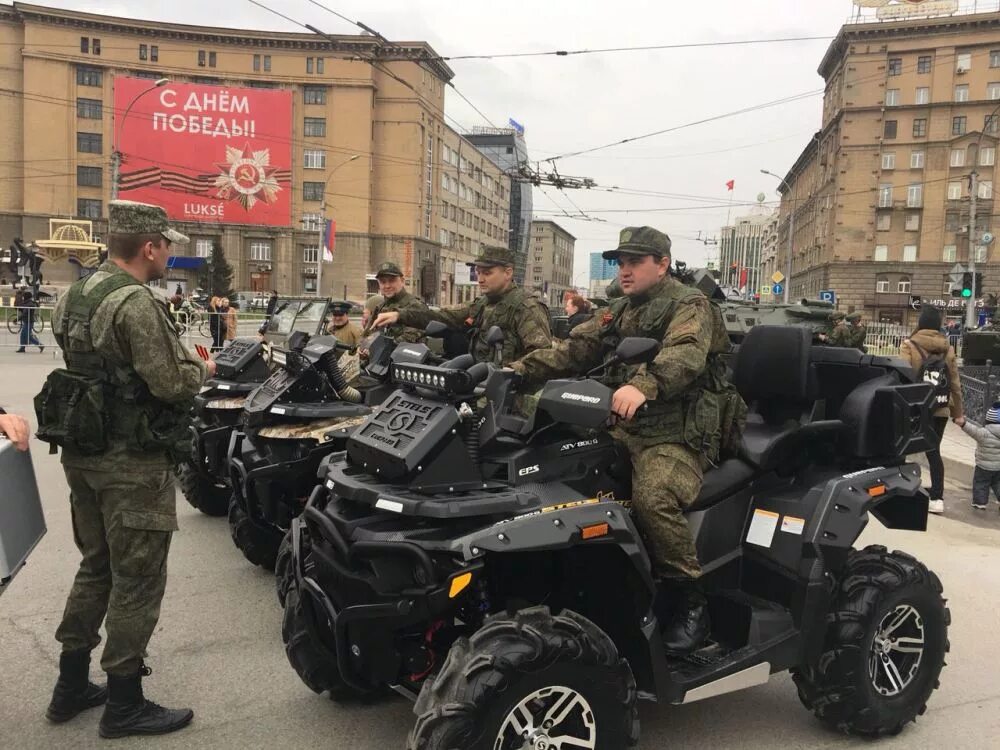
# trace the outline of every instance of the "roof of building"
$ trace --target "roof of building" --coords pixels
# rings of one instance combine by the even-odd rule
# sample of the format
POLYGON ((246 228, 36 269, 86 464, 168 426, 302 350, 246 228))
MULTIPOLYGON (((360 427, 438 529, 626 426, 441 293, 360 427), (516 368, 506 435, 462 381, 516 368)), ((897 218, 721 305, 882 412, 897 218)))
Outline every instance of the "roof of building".
POLYGON ((556 222, 551 220, 532 220, 532 225, 539 224, 545 224, 550 225, 556 229, 557 231, 573 240, 575 243, 576 237, 569 232, 563 227, 556 222))

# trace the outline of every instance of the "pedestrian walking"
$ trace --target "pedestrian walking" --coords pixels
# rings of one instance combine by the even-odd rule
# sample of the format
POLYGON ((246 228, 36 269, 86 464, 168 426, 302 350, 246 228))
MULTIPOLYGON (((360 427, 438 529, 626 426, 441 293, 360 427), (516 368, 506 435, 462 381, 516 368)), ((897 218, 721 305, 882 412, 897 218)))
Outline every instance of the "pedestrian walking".
POLYGON ((976 510, 987 510, 990 490, 1000 502, 1000 402, 995 402, 987 412, 984 426, 976 425, 963 416, 954 421, 970 436, 977 442, 973 480, 972 508, 976 510))
POLYGON ((212 344, 211 351, 216 352, 223 348, 226 335, 226 317, 225 313, 222 309, 222 303, 221 298, 215 297, 211 297, 208 308, 210 333, 212 338, 212 344))
POLYGON ((19 340, 19 347, 15 353, 25 353, 27 345, 39 346, 39 353, 44 352, 44 347, 33 331, 33 326, 38 304, 29 290, 20 291, 21 298, 19 304, 15 296, 15 304, 17 308, 20 323, 19 340))
POLYGON ((231 304, 229 298, 222 298, 222 310, 225 313, 224 320, 226 328, 225 333, 225 340, 230 341, 235 339, 237 335, 238 322, 236 309, 231 304))
POLYGON ((931 476, 929 513, 944 514, 943 490, 944 467, 939 448, 949 415, 956 420, 962 417, 964 413, 961 387, 956 360, 956 354, 947 337, 941 332, 942 320, 941 312, 931 307, 924 307, 920 313, 917 329, 908 339, 904 339, 900 348, 900 356, 907 361, 922 380, 931 384, 934 390, 935 406, 932 418, 932 424, 936 437, 935 448, 925 453, 931 476))
POLYGON ((167 560, 172 533, 177 530, 173 467, 190 441, 188 412, 205 379, 215 374, 215 361, 202 362, 183 347, 166 309, 146 284, 164 277, 172 243, 187 244, 188 238, 171 228, 161 207, 127 201, 109 203, 109 259, 87 278, 77 281, 59 301, 53 315, 53 329, 67 367, 51 372, 35 402, 39 438, 62 448, 62 463, 70 490, 73 535, 82 559, 55 637, 62 645, 58 678, 46 716, 57 724, 107 702, 98 730, 103 738, 163 734, 183 728, 194 718, 191 709, 167 709, 145 699, 141 681, 152 673, 144 663, 147 646, 158 622, 166 582, 167 560), (89 682, 90 653, 99 643, 102 622, 107 636, 100 667, 109 675, 107 689, 89 682))

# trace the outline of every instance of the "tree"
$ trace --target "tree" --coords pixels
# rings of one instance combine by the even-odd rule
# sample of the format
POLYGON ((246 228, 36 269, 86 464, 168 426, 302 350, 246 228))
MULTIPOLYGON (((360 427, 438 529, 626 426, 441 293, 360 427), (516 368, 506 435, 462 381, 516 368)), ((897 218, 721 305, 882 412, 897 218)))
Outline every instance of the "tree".
POLYGON ((211 255, 202 266, 198 274, 198 285, 211 297, 234 297, 234 290, 232 289, 233 269, 226 259, 220 240, 216 239, 213 243, 211 255))

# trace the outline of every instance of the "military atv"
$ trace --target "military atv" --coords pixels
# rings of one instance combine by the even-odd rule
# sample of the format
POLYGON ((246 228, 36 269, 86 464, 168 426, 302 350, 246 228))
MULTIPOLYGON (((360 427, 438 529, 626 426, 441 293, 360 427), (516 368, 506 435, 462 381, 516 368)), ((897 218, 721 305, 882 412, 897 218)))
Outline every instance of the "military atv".
MULTIPOLYGON (((330 335, 313 337, 299 352, 272 347, 272 359, 277 367, 271 377, 249 395, 243 412, 241 429, 233 434, 229 447, 229 467, 233 491, 228 513, 233 541, 251 563, 274 570, 283 537, 315 486, 320 461, 333 452, 341 450, 351 430, 395 389, 385 381, 392 361, 424 362, 432 357, 426 345, 410 344, 398 347, 393 339, 378 333, 363 343, 370 355, 363 376, 358 377, 359 357, 330 335), (358 379, 357 388, 348 384, 358 379)), ((281 557, 287 562, 288 547, 281 557)))
POLYGON ((192 506, 210 516, 226 516, 232 492, 228 467, 228 450, 232 433, 238 425, 247 395, 270 375, 268 344, 284 344, 295 331, 313 334, 321 332, 329 300, 312 298, 307 299, 281 298, 274 313, 261 328, 262 341, 256 338, 235 339, 213 357, 217 366, 216 376, 207 382, 195 400, 191 424, 192 446, 190 459, 178 463, 176 470, 179 484, 185 497, 192 506))
MULTIPOLYGON (((391 373, 399 388, 348 440, 346 451, 329 457, 325 481, 291 525, 291 577, 281 629, 289 661, 309 688, 338 699, 369 695, 387 686, 417 701, 409 749, 625 748, 639 741, 637 699, 684 704, 766 683, 776 672, 791 671, 804 705, 833 728, 870 737, 896 733, 923 711, 944 663, 950 619, 938 577, 910 555, 880 547, 852 548, 872 514, 889 528, 925 530, 928 501, 917 466, 904 458, 929 446, 931 390, 898 360, 812 345, 806 328, 757 326, 749 332, 734 364, 733 380, 751 408, 741 454, 708 471, 700 495, 685 513, 700 556, 713 627, 709 641, 690 656, 665 653, 660 624, 671 614, 672 594, 654 583, 645 544, 629 512, 631 469, 605 428, 613 392, 592 378, 548 382, 532 419, 519 418, 509 408, 518 377, 510 370, 398 364, 391 373)), ((650 339, 624 339, 614 359, 631 364, 652 360, 659 345, 650 339)))

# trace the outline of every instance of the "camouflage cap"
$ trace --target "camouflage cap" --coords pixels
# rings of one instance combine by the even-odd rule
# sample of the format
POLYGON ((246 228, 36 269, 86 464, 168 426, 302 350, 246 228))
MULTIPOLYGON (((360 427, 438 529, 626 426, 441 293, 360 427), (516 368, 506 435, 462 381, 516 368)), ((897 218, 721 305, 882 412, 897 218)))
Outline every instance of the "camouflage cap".
POLYGON ((364 304, 365 309, 371 312, 380 306, 385 303, 385 298, 381 295, 376 294, 367 299, 364 304))
POLYGON ((846 318, 846 314, 841 311, 835 311, 830 313, 830 320, 835 322, 843 320, 846 318))
POLYGON ((116 200, 109 203, 109 224, 110 232, 114 234, 150 234, 159 233, 174 244, 188 244, 189 238, 185 235, 173 229, 169 225, 166 212, 163 208, 155 205, 123 200, 116 200))
POLYGON ((649 255, 659 258, 670 256, 671 246, 671 241, 668 235, 648 226, 641 227, 627 227, 620 232, 618 248, 602 252, 602 257, 607 260, 614 260, 623 254, 640 256, 649 255))
POLYGON ((480 251, 479 255, 471 262, 466 264, 470 266, 487 266, 485 267, 500 266, 513 267, 515 264, 515 255, 514 251, 506 247, 494 246, 483 246, 480 251))
POLYGON ((863 317, 861 311, 855 311, 846 315, 846 319, 853 322, 856 321, 860 321, 863 317))
POLYGON ((392 276, 397 276, 402 277, 404 274, 398 265, 392 262, 385 262, 380 264, 376 270, 376 278, 383 275, 392 276))

